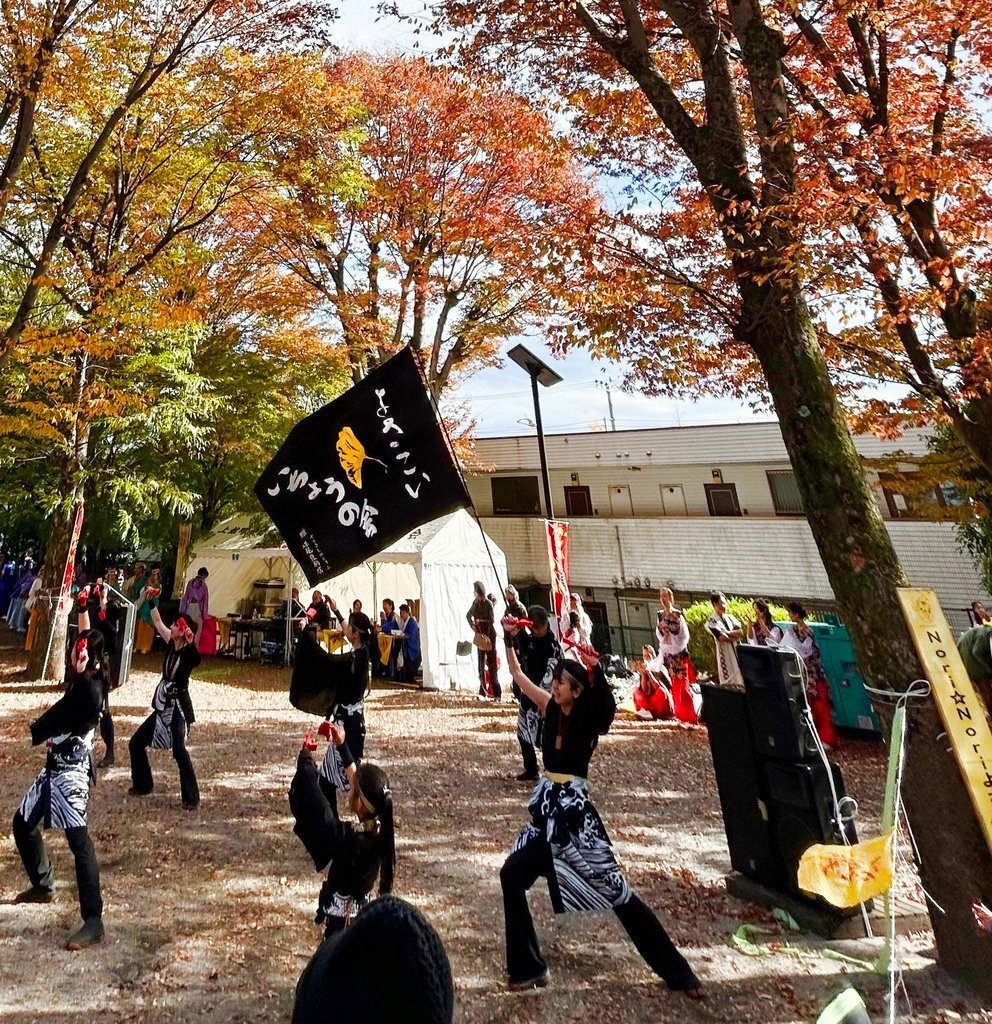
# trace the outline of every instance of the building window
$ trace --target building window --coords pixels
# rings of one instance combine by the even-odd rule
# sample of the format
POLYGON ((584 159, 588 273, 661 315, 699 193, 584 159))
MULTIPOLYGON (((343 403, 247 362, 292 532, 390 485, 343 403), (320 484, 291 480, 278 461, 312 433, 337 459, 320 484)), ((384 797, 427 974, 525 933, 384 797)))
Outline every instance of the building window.
POLYGON ((878 479, 890 518, 923 520, 939 518, 942 509, 952 502, 948 501, 949 493, 953 499, 956 495, 940 486, 932 488, 914 481, 912 473, 880 473, 878 479))
POLYGON ((783 470, 781 471, 767 471, 767 475, 775 513, 784 516, 797 516, 806 514, 793 470, 783 470))
POLYGON ((492 477, 491 481, 494 515, 540 515, 539 481, 534 475, 524 477, 492 477))

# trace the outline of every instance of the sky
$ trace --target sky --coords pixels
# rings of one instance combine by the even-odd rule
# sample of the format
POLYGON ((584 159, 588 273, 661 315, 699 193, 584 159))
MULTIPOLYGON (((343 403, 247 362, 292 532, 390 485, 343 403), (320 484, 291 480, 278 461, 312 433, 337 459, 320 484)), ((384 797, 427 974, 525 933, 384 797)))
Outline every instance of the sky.
MULTIPOLYGON (((692 403, 620 392, 619 385, 624 375, 623 366, 593 360, 586 351, 576 350, 561 359, 555 358, 540 337, 530 336, 509 342, 508 349, 519 341, 554 368, 563 379, 562 383, 540 391, 541 409, 545 433, 610 429, 609 404, 604 384, 612 383, 613 421, 617 430, 686 424, 730 423, 770 418, 767 413, 756 413, 746 404, 735 400, 706 398, 692 403)), ((485 369, 463 384, 452 398, 465 404, 477 423, 476 435, 482 437, 532 433, 534 414, 529 379, 517 365, 506 361, 502 368, 485 369)), ((425 32, 415 36, 412 26, 375 14, 376 0, 340 0, 336 35, 342 48, 428 54, 439 41, 425 32)), ((420 0, 406 0, 407 10, 422 8, 420 0)))

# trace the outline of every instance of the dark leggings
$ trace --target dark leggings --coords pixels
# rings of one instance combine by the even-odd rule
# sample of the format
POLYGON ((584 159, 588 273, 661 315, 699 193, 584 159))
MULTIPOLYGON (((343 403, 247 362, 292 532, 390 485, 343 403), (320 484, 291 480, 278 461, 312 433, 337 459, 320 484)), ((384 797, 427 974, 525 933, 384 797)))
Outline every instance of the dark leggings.
MULTIPOLYGON (((547 965, 542 954, 527 901, 527 892, 539 877, 546 877, 551 892, 556 893, 557 887, 550 847, 546 841, 533 841, 509 855, 500 872, 505 918, 507 969, 511 982, 524 982, 538 977, 546 971, 547 965)), ((672 942, 657 916, 633 893, 627 902, 614 908, 614 912, 642 957, 651 969, 664 980, 670 989, 689 990, 699 987, 699 982, 685 959, 672 942)))
MULTIPOLYGON (((84 921, 101 917, 103 905, 100 887, 99 868, 91 839, 85 826, 64 829, 68 845, 74 857, 77 885, 81 915, 84 921)), ((26 820, 19 809, 13 820, 13 833, 16 846, 31 884, 36 887, 51 890, 54 883, 54 870, 49 859, 42 834, 42 811, 40 805, 32 816, 33 821, 26 820)))
MULTIPOLYGON (((174 707, 171 726, 172 738, 172 754, 177 764, 180 778, 181 798, 184 805, 195 805, 199 803, 200 797, 195 771, 185 742, 186 725, 179 708, 174 707)), ((143 795, 153 791, 153 778, 147 751, 152 742, 157 714, 153 712, 137 730, 129 742, 132 782, 135 792, 143 795)))
POLYGON ((501 689, 497 674, 497 657, 495 649, 495 638, 493 635, 493 648, 488 651, 478 650, 478 667, 480 682, 480 694, 486 695, 485 680, 485 669, 488 661, 490 679, 495 699, 501 699, 501 689))
POLYGON ((105 703, 103 712, 101 716, 99 725, 101 737, 106 747, 106 756, 109 760, 113 760, 115 755, 115 729, 110 708, 109 703, 105 703))

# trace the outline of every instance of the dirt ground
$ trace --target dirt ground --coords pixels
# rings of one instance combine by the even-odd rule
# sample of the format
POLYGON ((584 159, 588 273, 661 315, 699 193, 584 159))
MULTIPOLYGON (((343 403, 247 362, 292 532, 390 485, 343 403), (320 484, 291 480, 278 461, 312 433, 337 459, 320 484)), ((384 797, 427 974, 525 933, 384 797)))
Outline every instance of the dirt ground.
MULTIPOLYGON (((641 962, 613 917, 596 915, 554 920, 545 889, 535 888, 531 901, 553 977, 546 991, 512 995, 505 990, 498 867, 525 818, 527 789, 509 778, 519 770, 514 705, 484 705, 468 696, 382 689, 368 700, 366 757, 386 767, 399 811, 396 892, 419 906, 436 925, 449 951, 456 981, 456 1020, 464 1024, 579 1020, 599 1023, 705 1021, 783 1024, 814 1021, 820 1008, 847 983, 863 992, 875 1021, 884 1019, 885 979, 821 956, 823 945, 808 936, 766 937, 766 956, 745 956, 730 945, 730 936, 742 922, 774 926, 767 913, 725 894, 721 877, 730 867, 704 730, 619 721, 594 758, 591 789, 632 883, 662 918, 702 979, 709 998, 700 1005, 668 992, 641 962), (774 949, 784 940, 809 950, 800 958, 774 949)), ((292 831, 286 795, 307 717, 288 705, 288 671, 213 660, 200 667, 191 690, 199 719, 191 734, 191 751, 204 799, 197 815, 182 811, 175 767, 168 752, 152 752, 155 793, 141 800, 129 797, 127 739, 147 713, 159 659, 139 658, 129 683, 114 695, 118 766, 101 773, 90 804, 90 826, 102 869, 107 934, 102 946, 73 955, 61 947, 79 919, 70 855, 60 832, 46 834, 58 877, 56 902, 48 906, 13 906, 11 899, 26 883, 8 827, 0 843, 0 1020, 12 1024, 96 1021, 198 1022, 289 1021, 296 978, 320 938, 312 916, 320 880, 292 831)), ((44 757, 29 745, 27 724, 56 697, 55 688, 24 681, 24 656, 0 625, 0 812, 8 822, 44 757)), ((915 1021, 992 1020, 940 974, 933 961, 932 936, 925 932, 900 941, 911 1011, 902 1001, 902 1019, 915 1021)), ((861 829, 872 834, 880 807, 885 752, 878 745, 848 742, 839 755, 849 789, 861 801, 861 829)), ((866 941, 833 945, 872 959, 879 943, 866 941)))

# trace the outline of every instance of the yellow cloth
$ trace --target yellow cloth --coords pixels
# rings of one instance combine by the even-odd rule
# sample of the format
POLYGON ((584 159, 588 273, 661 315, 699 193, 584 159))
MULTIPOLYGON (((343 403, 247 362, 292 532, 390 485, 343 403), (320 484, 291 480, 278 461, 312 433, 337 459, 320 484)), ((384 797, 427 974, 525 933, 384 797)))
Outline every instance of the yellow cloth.
POLYGON ((34 642, 39 620, 39 613, 37 608, 31 608, 30 615, 29 625, 26 637, 25 646, 25 651, 31 651, 34 642))
POLYGON ((618 706, 618 711, 633 715, 637 715, 637 709, 632 697, 624 700, 618 706))
POLYGON ((146 654, 150 653, 155 635, 155 631, 154 627, 143 619, 139 617, 137 621, 135 649, 140 653, 146 654))
POLYGON ((392 638, 391 634, 385 634, 381 633, 377 635, 378 646, 380 655, 380 661, 383 666, 388 666, 392 647, 392 638))
POLYGON ((821 896, 836 907, 853 907, 885 892, 891 887, 893 879, 892 831, 878 837, 852 846, 834 845, 812 845, 803 855, 799 863, 798 884, 804 891, 821 896))
POLYGON ((553 783, 560 784, 567 784, 575 780, 579 777, 573 775, 546 771, 544 776, 553 783))

